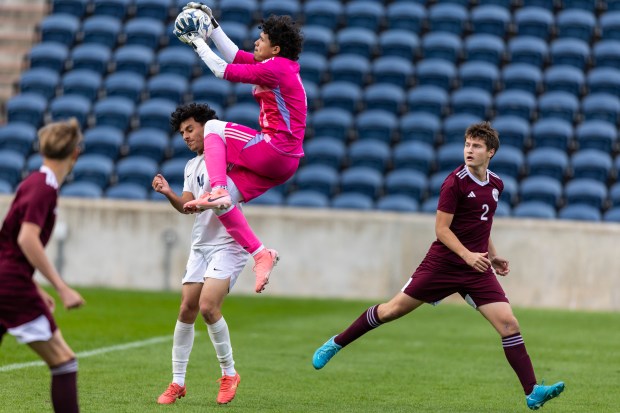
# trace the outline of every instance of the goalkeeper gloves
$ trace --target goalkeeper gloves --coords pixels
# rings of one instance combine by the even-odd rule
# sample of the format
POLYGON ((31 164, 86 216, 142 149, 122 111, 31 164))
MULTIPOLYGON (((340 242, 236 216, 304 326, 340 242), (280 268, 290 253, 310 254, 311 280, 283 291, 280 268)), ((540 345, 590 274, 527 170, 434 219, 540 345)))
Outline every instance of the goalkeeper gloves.
POLYGON ((198 2, 192 2, 194 1, 187 3, 187 5, 183 7, 183 10, 191 9, 195 9, 202 10, 210 19, 214 30, 215 29, 219 27, 219 25, 216 20, 213 16, 212 10, 206 5, 198 2))

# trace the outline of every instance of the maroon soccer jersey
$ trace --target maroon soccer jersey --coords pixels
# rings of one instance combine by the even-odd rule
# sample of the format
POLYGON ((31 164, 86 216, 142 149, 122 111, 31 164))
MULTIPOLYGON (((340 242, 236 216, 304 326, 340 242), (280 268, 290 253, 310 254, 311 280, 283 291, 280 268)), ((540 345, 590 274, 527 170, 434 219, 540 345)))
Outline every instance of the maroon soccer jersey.
MULTIPOLYGON (((488 252, 488 245, 494 214, 501 194, 503 190, 503 183, 497 175, 488 169, 486 181, 479 181, 464 164, 449 174, 442 185, 437 209, 445 213, 454 214, 450 229, 468 250, 479 253, 488 252)), ((465 261, 437 239, 430 248, 426 257, 444 259, 454 263, 463 264, 465 261)))

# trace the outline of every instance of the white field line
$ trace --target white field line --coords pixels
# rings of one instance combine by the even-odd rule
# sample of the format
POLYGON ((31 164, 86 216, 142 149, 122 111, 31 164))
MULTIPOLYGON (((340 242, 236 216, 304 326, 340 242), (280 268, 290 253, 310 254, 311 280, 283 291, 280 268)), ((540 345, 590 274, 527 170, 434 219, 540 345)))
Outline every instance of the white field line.
MULTIPOLYGON (((111 346, 80 352, 76 354, 78 359, 95 356, 111 352, 120 351, 152 345, 171 340, 173 336, 171 333, 171 335, 155 337, 149 339, 111 346)), ((4 372, 45 365, 44 361, 31 361, 33 362, 17 363, 1 366, 0 367, 0 372, 4 372)), ((196 331, 195 336, 200 335, 196 331)))

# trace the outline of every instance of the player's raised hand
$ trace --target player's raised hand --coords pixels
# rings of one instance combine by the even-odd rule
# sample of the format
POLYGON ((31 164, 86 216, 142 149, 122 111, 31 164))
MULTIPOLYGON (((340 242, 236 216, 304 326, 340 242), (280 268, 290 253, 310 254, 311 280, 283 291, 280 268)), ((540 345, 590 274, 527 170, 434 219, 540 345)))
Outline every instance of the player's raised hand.
POLYGON ((212 11, 207 5, 197 2, 190 2, 185 6, 184 6, 182 10, 192 9, 196 9, 201 10, 206 14, 208 15, 209 19, 213 20, 213 15, 212 11))
POLYGON ((85 304, 85 301, 80 294, 76 291, 69 287, 67 287, 58 291, 58 293, 62 301, 65 308, 70 309, 78 308, 85 304))
POLYGON ((169 184, 165 178, 161 174, 157 174, 154 178, 152 184, 153 189, 157 192, 164 194, 164 195, 170 191, 170 187, 169 184))
POLYGON ((181 42, 192 45, 195 40, 201 39, 206 40, 206 33, 202 29, 199 20, 195 15, 203 12, 199 11, 191 13, 186 11, 182 11, 175 20, 173 33, 181 42))
POLYGON ((488 252, 481 253, 469 252, 464 258, 467 264, 477 271, 482 272, 486 271, 491 265, 491 261, 488 258, 488 252))
POLYGON ((496 256, 491 261, 491 263, 495 271, 498 275, 503 276, 507 275, 510 271, 509 265, 509 261, 503 258, 496 256))

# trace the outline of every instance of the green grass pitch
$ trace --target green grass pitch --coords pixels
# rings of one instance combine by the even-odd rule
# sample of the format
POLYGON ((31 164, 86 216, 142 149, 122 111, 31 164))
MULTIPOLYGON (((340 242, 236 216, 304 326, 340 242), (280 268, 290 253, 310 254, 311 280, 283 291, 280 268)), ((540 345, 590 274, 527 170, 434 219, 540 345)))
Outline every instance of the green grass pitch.
MULTIPOLYGON (((161 407, 154 402, 171 380, 171 339, 180 299, 180 293, 80 289, 89 304, 82 309, 68 312, 62 309, 56 310, 56 318, 69 344, 77 353, 161 337, 150 344, 81 358, 79 362, 79 383, 80 403, 83 412, 173 412, 223 411, 232 412, 473 412, 527 412, 520 384, 504 358, 500 339, 484 319, 468 306, 442 304, 436 308, 425 306, 404 318, 379 328, 342 351, 321 371, 314 371, 310 361, 314 350, 332 335, 343 329, 373 302, 274 298, 267 296, 229 296, 223 310, 231 331, 236 366, 242 378, 236 399, 226 407, 215 404, 219 366, 202 320, 197 321, 196 337, 186 380, 188 395, 173 405, 161 407)), ((620 411, 620 350, 620 313, 596 313, 524 309, 516 308, 516 314, 539 380, 544 378, 549 383, 564 379, 567 387, 561 397, 546 404, 542 411, 550 413, 590 412, 599 413, 620 411)), ((0 347, 0 412, 44 412, 52 410, 49 398, 49 371, 41 365, 3 372, 7 365, 38 360, 29 349, 7 335, 0 347)))

